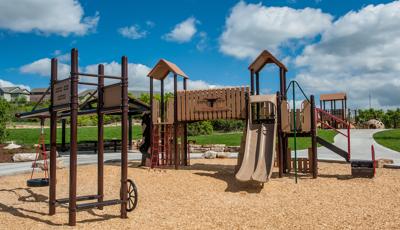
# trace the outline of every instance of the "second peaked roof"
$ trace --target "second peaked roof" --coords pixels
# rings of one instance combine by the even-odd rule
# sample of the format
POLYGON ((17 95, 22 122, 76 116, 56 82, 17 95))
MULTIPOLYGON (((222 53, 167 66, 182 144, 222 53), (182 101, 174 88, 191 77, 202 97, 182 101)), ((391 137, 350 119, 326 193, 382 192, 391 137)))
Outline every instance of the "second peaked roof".
POLYGON ((167 77, 167 75, 171 72, 178 75, 188 79, 189 77, 176 65, 175 64, 164 59, 160 59, 159 61, 153 68, 149 73, 147 76, 155 79, 162 80, 167 77))
POLYGON ((278 67, 283 68, 286 72, 287 70, 286 66, 282 63, 269 52, 267 50, 263 50, 260 55, 252 62, 248 68, 249 70, 253 70, 254 72, 258 72, 268 63, 273 63, 277 65, 278 67))

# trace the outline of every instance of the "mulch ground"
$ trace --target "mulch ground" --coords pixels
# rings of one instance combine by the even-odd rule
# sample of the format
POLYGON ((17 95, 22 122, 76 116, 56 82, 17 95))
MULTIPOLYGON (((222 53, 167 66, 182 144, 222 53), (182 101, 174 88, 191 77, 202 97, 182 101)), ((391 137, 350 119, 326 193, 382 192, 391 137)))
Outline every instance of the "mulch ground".
MULTIPOLYGON (((137 162, 131 163, 128 176, 135 181, 139 191, 139 206, 124 220, 119 218, 119 206, 110 206, 100 210, 95 209, 77 212, 77 227, 84 229, 400 229, 400 170, 386 169, 377 169, 377 177, 373 179, 351 179, 349 165, 341 164, 319 163, 320 176, 317 180, 303 175, 296 185, 292 177, 277 178, 275 173, 272 179, 262 187, 258 184, 236 182, 233 172, 236 159, 220 159, 206 160, 192 160, 192 166, 177 170, 153 170, 136 168, 137 162)), ((12 176, 0 177, 0 229, 31 229, 68 228, 68 208, 62 206, 57 208, 56 216, 48 216, 48 187, 40 188, 27 188, 25 184, 28 174, 12 176)), ((96 183, 96 165, 78 166, 78 194, 82 195, 95 194, 97 190, 96 183)), ((105 165, 105 199, 116 199, 119 195, 119 182, 120 170, 119 165, 105 165)), ((59 169, 57 173, 58 184, 56 197, 61 198, 68 196, 68 169, 59 169)))

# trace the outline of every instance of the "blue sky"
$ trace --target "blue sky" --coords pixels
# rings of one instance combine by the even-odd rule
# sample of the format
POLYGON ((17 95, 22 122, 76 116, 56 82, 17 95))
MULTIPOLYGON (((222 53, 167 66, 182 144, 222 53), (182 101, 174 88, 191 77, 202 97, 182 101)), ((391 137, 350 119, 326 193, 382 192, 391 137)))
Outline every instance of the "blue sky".
MULTIPOLYGON (((210 1, 204 0, 160 1, 85 1, 61 0, 55 6, 53 1, 43 1, 36 3, 26 0, 0 1, 0 47, 3 52, 0 64, 0 86, 23 85, 32 88, 49 86, 48 58, 58 56, 64 68, 61 73, 68 73, 68 53, 74 46, 80 51, 80 68, 88 71, 95 70, 92 65, 103 62, 110 73, 118 72, 118 64, 122 55, 127 55, 131 64, 130 89, 148 90, 146 73, 161 57, 174 62, 191 78, 193 88, 249 85, 247 66, 261 49, 268 49, 283 61, 289 67, 288 78, 298 80, 309 94, 316 94, 346 91, 350 98, 350 105, 355 108, 367 107, 368 95, 372 94, 374 106, 385 108, 400 106, 400 100, 395 92, 400 90, 399 66, 400 55, 393 52, 394 48, 400 48, 400 29, 393 23, 400 20, 400 3, 396 1, 365 1, 349 0, 344 4, 329 0, 237 1, 210 1)), ((273 92, 278 89, 277 70, 269 67, 262 75, 262 88, 264 92, 273 92)))

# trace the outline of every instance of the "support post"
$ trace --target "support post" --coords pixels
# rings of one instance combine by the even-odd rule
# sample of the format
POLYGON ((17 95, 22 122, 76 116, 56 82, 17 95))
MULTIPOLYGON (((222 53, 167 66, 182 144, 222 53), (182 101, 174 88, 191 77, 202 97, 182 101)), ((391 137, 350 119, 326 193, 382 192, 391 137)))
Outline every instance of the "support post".
POLYGON ((127 154, 128 128, 128 61, 126 56, 123 56, 121 63, 122 63, 121 68, 121 77, 122 79, 121 84, 122 90, 121 99, 122 105, 121 128, 121 140, 122 138, 121 145, 121 201, 122 199, 120 212, 121 214, 121 218, 127 218, 127 176, 128 158, 127 154))
POLYGON ((317 142, 316 123, 315 104, 315 100, 314 95, 312 95, 310 96, 311 108, 311 135, 312 141, 311 139, 312 145, 312 172, 313 178, 317 178, 318 174, 318 168, 317 149, 317 142))
MULTIPOLYGON (((187 134, 188 136, 187 129, 187 122, 185 121, 183 125, 184 133, 184 138, 183 142, 184 148, 184 165, 187 166, 188 164, 188 143, 187 134)), ((187 80, 188 79, 184 78, 183 83, 183 90, 186 91, 187 89, 187 80)))
POLYGON ((76 200, 77 178, 77 129, 78 107, 78 75, 76 74, 78 71, 78 49, 72 49, 71 54, 71 100, 70 123, 70 170, 69 193, 69 226, 76 226, 76 200))
POLYGON ((178 149, 178 139, 177 141, 178 135, 178 130, 177 111, 177 107, 178 109, 177 100, 177 74, 174 74, 174 122, 173 120, 174 128, 174 159, 175 169, 178 169, 178 165, 179 161, 178 156, 179 158, 178 149))
POLYGON ((150 138, 151 148, 151 152, 153 152, 153 138, 153 133, 152 135, 153 129, 153 115, 154 117, 153 111, 153 107, 154 105, 153 100, 153 96, 154 92, 153 91, 154 84, 154 80, 151 76, 150 79, 150 88, 149 86, 150 94, 150 115, 151 113, 150 120, 150 138))
MULTIPOLYGON (((162 124, 165 120, 164 116, 165 112, 164 86, 164 80, 163 78, 160 82, 160 110, 161 122, 162 124)), ((164 159, 167 157, 165 153, 166 153, 165 148, 165 132, 166 128, 164 124, 163 123, 160 127, 161 137, 161 153, 162 163, 166 162, 165 161, 164 159)))
MULTIPOLYGON (((104 197, 104 140, 104 115, 103 111, 104 101, 103 89, 104 85, 104 65, 100 64, 99 66, 98 64, 98 85, 97 89, 98 95, 97 109, 98 123, 97 122, 98 130, 97 146, 98 160, 98 196, 99 194, 98 202, 102 202, 104 197)), ((101 210, 104 208, 101 206, 97 207, 101 210)))
POLYGON ((250 82, 251 80, 250 89, 250 95, 254 95, 254 71, 255 70, 251 69, 250 74, 250 82))
POLYGON ((66 150, 66 119, 62 119, 61 122, 62 120, 62 142, 61 149, 64 153, 66 150))
MULTIPOLYGON (((256 95, 260 95, 260 89, 259 76, 259 72, 256 72, 256 95)), ((257 103, 256 110, 256 115, 258 121, 260 118, 260 103, 257 103)))
POLYGON ((55 111, 53 106, 54 98, 54 85, 57 80, 57 59, 53 58, 51 61, 51 94, 50 99, 51 103, 50 108, 50 176, 49 199, 49 215, 54 215, 56 211, 56 165, 57 145, 56 141, 57 139, 56 135, 57 131, 57 111, 55 111))
POLYGON ((278 144, 277 142, 278 148, 278 152, 277 150, 278 156, 277 156, 279 171, 279 176, 280 178, 283 177, 283 152, 282 133, 282 128, 281 106, 281 96, 279 92, 276 93, 277 97, 277 119, 278 137, 278 144))
MULTIPOLYGON (((281 135, 283 155, 283 162, 282 162, 284 173, 288 167, 288 164, 290 164, 290 162, 287 162, 288 146, 288 138, 282 131, 281 135)), ((286 71, 284 68, 280 68, 280 85, 281 99, 285 100, 287 99, 286 86, 286 71)))

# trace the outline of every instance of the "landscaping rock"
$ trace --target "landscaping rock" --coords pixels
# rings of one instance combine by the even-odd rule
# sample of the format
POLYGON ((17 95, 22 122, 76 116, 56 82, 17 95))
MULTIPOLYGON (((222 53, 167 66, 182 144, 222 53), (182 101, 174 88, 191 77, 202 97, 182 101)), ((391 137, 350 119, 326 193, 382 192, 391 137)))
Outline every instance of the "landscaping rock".
POLYGON ((387 164, 393 164, 394 162, 393 160, 389 159, 377 159, 376 162, 376 167, 378 168, 382 168, 387 164))
MULTIPOLYGON (((36 157, 36 153, 17 153, 13 155, 13 162, 21 162, 34 161, 36 157)), ((42 160, 42 155, 40 155, 39 158, 39 160, 42 160)), ((59 156, 58 152, 56 152, 56 156, 58 157, 59 156)), ((49 152, 47 157, 49 158, 49 152)))
POLYGON ((213 151, 209 150, 211 151, 208 151, 203 154, 203 158, 209 159, 213 159, 216 158, 217 154, 217 152, 213 151))
POLYGON ((229 153, 227 152, 218 152, 216 156, 218 158, 229 158, 229 153))

